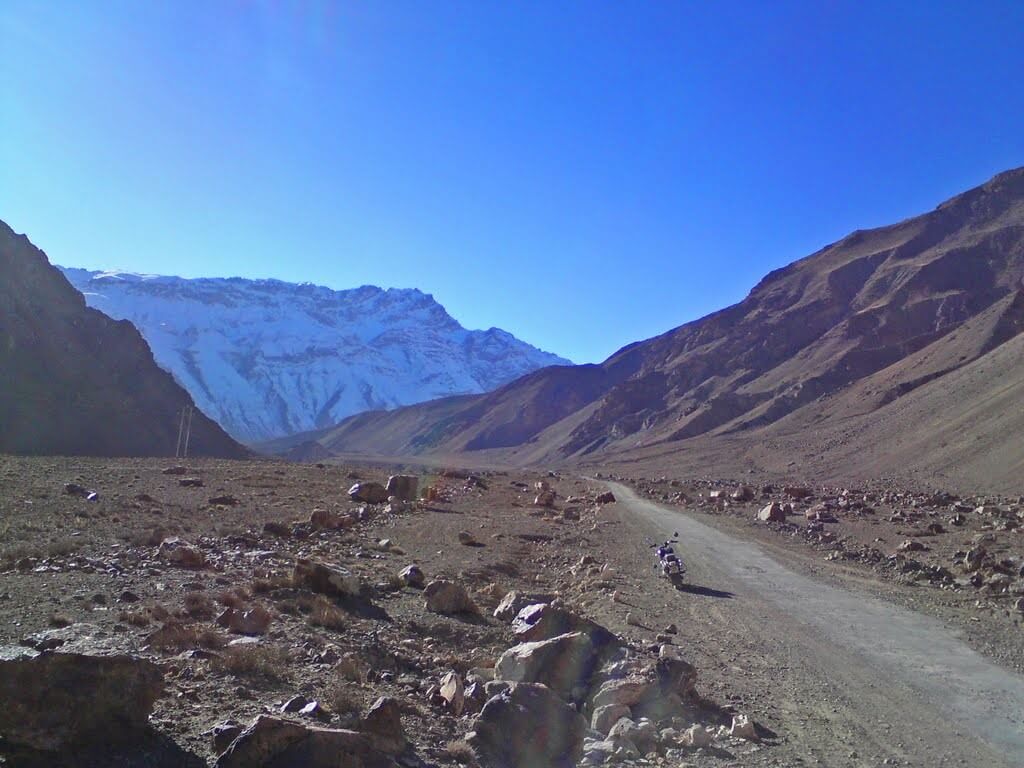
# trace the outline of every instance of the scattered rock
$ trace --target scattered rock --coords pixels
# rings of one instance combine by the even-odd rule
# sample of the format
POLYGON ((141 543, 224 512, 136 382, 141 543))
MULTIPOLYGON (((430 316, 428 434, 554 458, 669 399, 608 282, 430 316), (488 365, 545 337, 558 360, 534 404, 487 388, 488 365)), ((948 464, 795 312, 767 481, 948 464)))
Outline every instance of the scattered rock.
POLYGON ((226 608, 215 620, 218 625, 226 628, 235 633, 249 635, 262 635, 266 633, 273 619, 273 614, 260 604, 247 609, 226 608))
POLYGON ((293 575, 293 580, 296 586, 304 587, 318 593, 334 596, 358 597, 362 591, 362 582, 360 578, 343 568, 307 559, 299 559, 296 563, 293 575))
POLYGON ((22 654, 12 658, 13 654, 0 654, 0 736, 9 743, 49 752, 59 751, 82 744, 130 741, 145 731, 155 702, 162 692, 163 678, 159 667, 150 661, 127 655, 98 656, 75 653, 36 653, 22 649, 22 654))
POLYGON ((215 768, 284 768, 288 766, 302 766, 306 768, 394 768, 395 764, 386 754, 374 748, 369 737, 354 731, 329 729, 308 726, 275 716, 261 715, 240 734, 217 760, 215 768))
POLYGON ((200 478, 192 477, 194 478, 184 478, 179 481, 179 485, 183 487, 204 487, 204 481, 200 478))
POLYGON ((464 686, 462 678, 455 671, 450 671, 442 678, 439 691, 439 695, 444 701, 446 706, 456 717, 461 716, 464 708, 465 700, 464 686))
POLYGON ((365 717, 361 719, 360 728, 361 732, 368 737, 372 745, 380 751, 390 755, 396 755, 404 751, 408 743, 401 720, 401 706, 397 700, 391 697, 384 696, 379 698, 372 704, 365 717))
POLYGON ((241 502, 235 497, 226 493, 225 495, 211 497, 208 504, 222 506, 238 506, 241 502))
POLYGON ((581 758, 586 722, 582 716, 545 686, 520 683, 492 698, 487 702, 475 722, 473 731, 467 735, 467 740, 479 757, 482 765, 506 768, 563 768, 574 765, 581 758), (538 738, 538 734, 544 734, 545 738, 538 738))
POLYGON ((75 483, 68 483, 64 485, 64 493, 68 495, 72 495, 80 497, 90 501, 96 501, 98 498, 98 493, 87 489, 80 485, 75 483))
POLYGON ((591 720, 591 728, 603 734, 607 734, 610 729, 622 718, 628 718, 632 715, 629 706, 621 704, 609 704, 602 706, 598 706, 594 708, 591 720))
POLYGON ((399 573, 399 579, 407 586, 417 589, 423 588, 425 581, 425 575, 418 565, 412 564, 402 569, 399 573))
POLYGON ((159 557, 169 563, 181 567, 195 569, 203 568, 205 564, 205 557, 202 551, 176 537, 162 540, 158 552, 159 557))
POLYGON ((596 496, 596 503, 601 504, 607 504, 616 502, 616 498, 611 491, 606 491, 596 496))
POLYGON ((749 740, 758 740, 755 724, 744 714, 736 714, 733 718, 730 730, 730 735, 735 738, 739 738, 749 740))
POLYGON ((761 509, 757 514, 757 519, 766 522, 786 522, 786 512, 782 504, 776 502, 772 502, 761 509))
POLYGON ((528 605, 550 602, 552 598, 551 594, 525 593, 513 590, 504 596, 493 613, 494 617, 504 621, 512 621, 528 605))
POLYGON ((542 683, 567 700, 578 701, 585 696, 591 678, 599 663, 599 650, 587 635, 581 632, 574 632, 542 641, 522 643, 507 650, 495 664, 495 678, 515 682, 542 683))
POLYGON ((553 507, 555 502, 556 496, 555 492, 551 490, 544 490, 537 494, 533 502, 534 506, 548 508, 553 507))
POLYGON ((390 495, 386 489, 381 484, 374 482, 358 482, 351 486, 348 491, 349 497, 354 501, 358 501, 370 504, 378 504, 385 503, 390 495))
POLYGON ((418 477, 411 475, 392 475, 388 480, 385 489, 389 496, 393 496, 403 501, 415 501, 417 497, 419 481, 418 477))
POLYGON ((460 544, 467 546, 480 546, 479 542, 475 539, 471 533, 467 531, 460 531, 458 534, 458 540, 460 544))
POLYGON ((185 475, 187 471, 186 467, 182 466, 173 466, 163 469, 161 473, 165 475, 180 476, 185 475))
POLYGON ((709 732, 706 728, 698 724, 694 724, 683 733, 680 741, 685 746, 697 748, 709 746, 714 740, 713 732, 709 732))
POLYGON ((615 636, 607 629, 588 619, 579 616, 565 609, 546 603, 527 605, 517 615, 512 624, 512 631, 518 641, 525 642, 544 640, 569 633, 580 632, 585 633, 596 646, 605 646, 615 642, 615 636))
POLYGON ((426 603, 426 609, 431 612, 450 615, 463 613, 472 614, 479 614, 479 609, 462 586, 453 582, 439 579, 431 582, 424 588, 424 595, 426 603))

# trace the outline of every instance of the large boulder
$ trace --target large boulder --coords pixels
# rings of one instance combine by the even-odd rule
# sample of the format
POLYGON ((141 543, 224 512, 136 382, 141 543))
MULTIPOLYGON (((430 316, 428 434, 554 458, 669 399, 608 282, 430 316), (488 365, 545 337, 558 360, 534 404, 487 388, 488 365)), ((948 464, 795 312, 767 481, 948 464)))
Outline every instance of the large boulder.
POLYGON ((378 504, 385 503, 389 497, 389 493, 380 483, 372 482, 358 482, 351 486, 347 492, 351 500, 371 504, 378 504))
POLYGON ((76 653, 36 653, 23 650, 0 654, 0 737, 11 744, 49 752, 58 752, 74 747, 131 741, 146 731, 154 703, 163 691, 163 678, 159 667, 150 661, 127 655, 98 656, 76 653))
POLYGON ((587 725, 583 717, 548 688, 542 685, 519 683, 486 702, 471 731, 466 738, 480 759, 480 763, 491 768, 572 768, 582 755, 583 738, 587 725))
POLYGON ((315 592, 333 596, 341 596, 358 597, 362 590, 362 582, 360 578, 347 570, 338 566, 329 565, 316 561, 301 558, 297 561, 293 574, 293 581, 296 587, 303 587, 315 592))
POLYGON ((548 639, 569 633, 580 632, 587 634, 596 646, 607 646, 615 640, 615 636, 610 631, 590 620, 579 616, 563 608, 542 603, 525 606, 517 615, 512 624, 512 631, 519 642, 530 642, 548 639))
POLYGON ((403 501, 413 501, 417 498, 419 481, 418 477, 411 475, 393 475, 387 480, 386 490, 389 496, 393 496, 403 501))
POLYGON ((592 678, 600 663, 600 650, 584 632, 575 632, 536 642, 521 643, 507 650, 499 659, 495 666, 495 678, 515 682, 542 683, 567 700, 580 701, 586 694, 592 678))
POLYGON ((457 583, 441 579, 429 582, 423 591, 427 610, 432 612, 449 615, 458 614, 479 614, 479 609, 463 587, 457 583))
POLYGON ((404 751, 408 743, 401 720, 401 706, 398 700, 388 696, 384 696, 377 699, 372 705, 360 724, 360 731, 365 734, 375 748, 385 753, 396 755, 404 751))
POLYGON ((550 602, 553 598, 551 594, 531 593, 525 593, 513 590, 505 595, 493 612, 494 617, 507 622, 512 621, 526 606, 550 602))
POLYGON ((652 682, 637 678, 626 678, 607 681, 600 686, 592 696, 591 707, 595 710, 602 707, 615 705, 620 706, 631 707, 651 695, 654 686, 652 682))
POLYGON ((261 715, 240 734, 217 760, 215 768, 350 768, 394 768, 398 765, 386 754, 375 748, 368 736, 354 731, 311 727, 278 717, 261 715))
POLYGON ((757 519, 764 522, 786 522, 786 510, 784 506, 777 502, 772 502, 760 510, 757 514, 757 519))

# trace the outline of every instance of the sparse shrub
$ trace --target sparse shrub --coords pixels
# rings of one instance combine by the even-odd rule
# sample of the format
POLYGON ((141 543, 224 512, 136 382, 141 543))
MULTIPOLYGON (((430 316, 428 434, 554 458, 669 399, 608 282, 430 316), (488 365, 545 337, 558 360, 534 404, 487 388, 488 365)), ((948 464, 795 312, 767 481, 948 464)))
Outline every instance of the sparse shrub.
POLYGON ((236 587, 222 591, 218 597, 219 602, 226 607, 237 608, 242 608, 247 604, 251 597, 251 593, 244 587, 236 587))
POLYGON ((54 612, 49 618, 49 625, 56 628, 61 628, 66 627, 74 623, 72 619, 66 615, 59 612, 54 612))
POLYGON ((132 626, 141 627, 145 627, 150 623, 150 619, 148 613, 144 611, 121 611, 117 619, 132 626))
POLYGON ((466 765, 472 764, 475 760, 475 753, 469 743, 464 740, 454 740, 448 742, 445 747, 445 751, 450 758, 459 764, 466 765))
POLYGON ((331 710, 340 716, 351 715, 358 715, 362 712, 363 706, 362 697, 358 689, 354 685, 337 679, 327 690, 325 698, 331 710))
POLYGON ((223 648, 227 645, 228 641, 222 634, 212 629, 207 629, 200 632, 197 639, 200 646, 209 650, 217 650, 223 648))
POLYGON ((312 606, 308 619, 309 623, 314 626, 318 626, 335 631, 343 631, 346 625, 346 616, 344 612, 331 602, 322 596, 317 596, 312 606))
POLYGON ((157 650, 177 652, 194 648, 199 645, 199 631, 193 627, 182 624, 174 620, 170 620, 159 629, 149 635, 147 641, 151 647, 157 650))
POLYGON ((253 593, 259 594, 263 594, 274 591, 278 589, 285 589, 293 586, 293 580, 290 575, 282 574, 277 574, 264 577, 258 577, 253 579, 251 587, 253 593))
POLYGON ((286 666, 289 660, 288 652, 279 646, 254 644, 230 646, 220 656, 213 660, 212 666, 214 671, 241 677, 255 678, 274 681, 283 679, 286 666))
POLYGON ((183 604, 185 613, 192 618, 209 618, 213 616, 215 612, 215 607, 213 602, 208 595, 200 591, 193 591, 185 594, 183 604))
POLYGON ((169 618, 170 614, 168 610, 163 606, 158 604, 153 606, 149 609, 150 614, 153 619, 159 621, 163 621, 169 618))

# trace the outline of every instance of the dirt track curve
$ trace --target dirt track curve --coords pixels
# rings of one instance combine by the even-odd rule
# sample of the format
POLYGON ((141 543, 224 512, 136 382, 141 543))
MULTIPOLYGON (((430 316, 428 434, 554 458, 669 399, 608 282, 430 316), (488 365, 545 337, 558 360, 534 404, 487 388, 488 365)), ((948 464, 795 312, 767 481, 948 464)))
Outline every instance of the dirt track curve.
POLYGON ((679 550, 687 563, 690 588, 676 597, 694 619, 704 622, 703 632, 721 631, 715 640, 735 647, 756 640, 754 653, 767 668, 777 670, 769 685, 770 697, 778 704, 780 731, 800 750, 805 765, 1024 766, 1024 677, 997 666, 967 646, 956 633, 941 622, 877 598, 819 582, 790 570, 752 543, 725 534, 684 514, 641 499, 625 486, 609 483, 636 528, 662 540, 679 531, 679 550), (733 599, 696 602, 698 596, 711 593, 726 595, 733 599))

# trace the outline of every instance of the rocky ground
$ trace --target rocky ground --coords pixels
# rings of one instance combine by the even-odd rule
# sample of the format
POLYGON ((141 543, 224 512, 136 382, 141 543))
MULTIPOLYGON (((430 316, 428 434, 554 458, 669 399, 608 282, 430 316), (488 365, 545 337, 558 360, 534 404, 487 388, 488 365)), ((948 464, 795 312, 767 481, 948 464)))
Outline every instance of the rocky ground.
POLYGON ((17 705, 0 716, 0 753, 8 765, 316 765, 342 750, 351 765, 561 765, 625 760, 638 763, 768 765, 799 749, 765 711, 736 707, 721 669, 705 678, 689 664, 695 655, 659 610, 673 590, 652 579, 617 557, 626 530, 612 503, 598 503, 601 486, 578 479, 532 474, 454 472, 418 477, 416 493, 396 482, 388 500, 386 471, 264 462, 56 459, 0 457, 0 691, 17 705))

